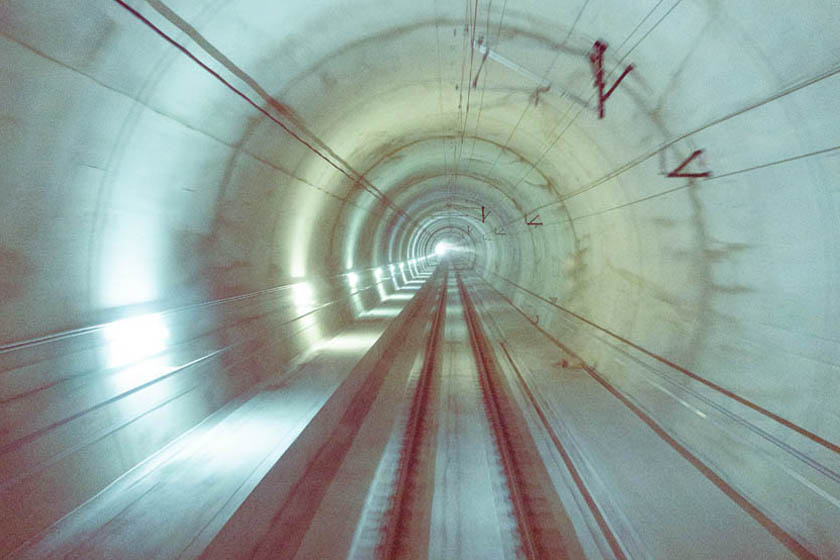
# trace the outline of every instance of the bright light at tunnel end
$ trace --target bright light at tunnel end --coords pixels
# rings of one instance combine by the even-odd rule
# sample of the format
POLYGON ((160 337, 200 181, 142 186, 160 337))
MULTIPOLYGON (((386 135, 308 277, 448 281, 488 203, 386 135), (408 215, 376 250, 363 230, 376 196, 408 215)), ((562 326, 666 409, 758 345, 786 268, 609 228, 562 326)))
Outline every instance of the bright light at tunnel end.
POLYGON ((445 242, 441 241, 435 247, 434 251, 436 256, 441 257, 445 256, 449 252, 451 248, 449 244, 445 242))

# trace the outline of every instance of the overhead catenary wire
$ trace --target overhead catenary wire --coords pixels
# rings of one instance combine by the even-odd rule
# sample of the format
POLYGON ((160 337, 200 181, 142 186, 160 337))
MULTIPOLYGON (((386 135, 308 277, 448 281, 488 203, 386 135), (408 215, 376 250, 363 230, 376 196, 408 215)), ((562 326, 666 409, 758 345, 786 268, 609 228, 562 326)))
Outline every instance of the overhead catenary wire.
MULTIPOLYGON (((444 116, 443 90, 444 91, 443 69, 440 45, 440 27, 438 22, 437 11, 435 10, 436 49, 438 64, 438 77, 439 89, 438 96, 439 112, 442 126, 445 121, 444 116)), ((447 178, 449 174, 446 140, 446 134, 441 134, 441 138, 444 174, 447 178)))
MULTIPOLYGON (((698 133, 763 106, 834 76, 840 74, 840 64, 826 71, 815 76, 808 78, 765 98, 707 122, 687 132, 680 134, 651 150, 615 168, 611 171, 563 196, 558 199, 533 208, 529 212, 534 212, 563 203, 568 200, 595 188, 607 182, 640 165, 670 147, 698 133)), ((812 155, 819 155, 822 151, 811 153, 762 164, 740 171, 727 173, 730 175, 798 159, 812 155)), ((514 220, 504 225, 513 224, 514 220)), ((834 150, 830 147, 827 151, 834 150)), ((717 178, 723 177, 718 174, 717 178)), ((705 181, 714 179, 713 177, 705 181)))
MULTIPOLYGON (((458 108, 458 131, 462 126, 462 121, 466 122, 464 115, 463 93, 464 89, 466 66, 466 58, 467 32, 470 27, 469 6, 469 0, 465 0, 464 9, 464 26, 462 42, 461 69, 461 73, 458 88, 459 93, 458 108)), ((457 145, 453 145, 453 166, 451 174, 447 179, 447 203, 451 205, 454 197, 454 183, 457 176, 460 160, 460 154, 457 145)), ((450 222, 451 227, 451 217, 450 222)))
MULTIPOLYGON (((481 64, 476 74, 484 71, 482 77, 482 84, 479 102, 479 106, 473 131, 473 140, 469 157, 468 162, 472 161, 474 155, 477 139, 481 116, 484 104, 484 99, 486 91, 489 68, 485 68, 487 59, 489 54, 489 47, 491 43, 490 26, 491 15, 493 0, 490 0, 488 5, 484 41, 487 48, 481 64)), ((499 36, 507 5, 507 0, 505 0, 501 12, 495 38, 498 43, 499 36)), ((473 80, 474 84, 478 77, 477 75, 473 80)))
MULTIPOLYGON (((562 47, 566 44, 577 26, 584 12, 588 6, 591 0, 585 0, 578 12, 576 17, 572 25, 569 29, 560 47, 548 68, 543 75, 543 81, 547 81, 550 73, 553 69, 560 55, 562 47)), ((492 172, 501 156, 505 151, 510 141, 515 133, 518 129, 526 114, 530 109, 531 105, 530 102, 526 104, 517 121, 509 133, 502 147, 497 154, 488 172, 492 172)))
MULTIPOLYGON (((692 180, 678 186, 605 209, 590 213, 577 216, 568 217, 558 221, 546 222, 544 225, 548 226, 562 224, 600 215, 661 197, 696 185, 692 180)), ((787 163, 833 152, 840 151, 840 145, 832 147, 794 156, 783 158, 778 160, 757 165, 746 168, 715 175, 704 180, 704 182, 713 182, 717 180, 734 176, 753 171, 787 163)), ((536 210, 540 210, 551 205, 543 205, 536 210)))
MULTIPOLYGON (((466 129, 468 125, 472 88, 470 87, 472 80, 472 76, 475 52, 475 33, 477 21, 478 9, 478 0, 474 0, 473 14, 471 20, 469 16, 469 0, 467 0, 465 16, 466 14, 465 26, 469 28, 469 35, 465 31, 464 36, 464 41, 469 36, 470 59, 467 75, 467 81, 466 86, 464 80, 464 70, 466 66, 466 51, 462 60, 462 73, 460 87, 460 97, 463 102, 463 89, 467 87, 466 104, 463 108, 463 114, 461 128, 459 145, 457 149, 457 157, 455 163, 455 168, 451 182, 450 199, 451 204, 454 198, 454 184, 457 179, 461 163, 466 129)), ((461 108, 462 103, 459 103, 459 111, 461 108)))
MULTIPOLYGON (((476 145, 478 138, 480 122, 483 108, 489 73, 489 68, 485 68, 488 57, 490 53, 490 47, 491 43, 496 44, 500 40, 501 32, 507 7, 508 0, 504 1, 497 26, 496 25, 495 41, 491 41, 491 14, 493 1, 490 0, 487 10, 487 16, 486 20, 484 42, 486 49, 485 53, 482 59, 482 63, 477 72, 478 74, 484 67, 479 105, 474 128, 471 148, 467 163, 467 169, 461 174, 469 177, 471 169, 476 145)), ((477 75, 473 80, 476 81, 478 77, 477 75)))
MULTIPOLYGON (((522 175, 512 187, 514 189, 519 186, 532 171, 540 164, 550 151, 556 145, 566 132, 589 105, 597 93, 594 89, 588 98, 586 103, 580 106, 578 111, 555 138, 550 143, 541 154, 522 175)), ((616 64, 606 77, 607 82, 622 64, 629 54, 634 51, 649 34, 665 20, 683 0, 677 0, 656 23, 634 44, 632 48, 619 58, 616 64)), ((659 1, 645 16, 642 21, 633 29, 622 44, 626 44, 627 40, 631 36, 640 28, 642 23, 649 18, 652 13, 661 5, 662 0, 659 1)), ((560 121, 564 120, 574 106, 570 104, 568 109, 561 118, 560 121)))
POLYGON ((417 221, 395 203, 360 173, 352 169, 345 169, 330 158, 316 147, 312 141, 307 140, 264 107, 255 101, 247 94, 237 87, 202 60, 190 50, 130 5, 123 0, 112 0, 117 4, 178 50, 231 91, 284 130, 291 137, 347 178, 353 181, 354 185, 359 184, 363 186, 365 191, 398 214, 412 222, 417 221))
MULTIPOLYGON (((782 159, 716 175, 704 180, 706 181, 713 181, 753 171, 799 160, 840 150, 840 145, 836 146, 782 159)), ((691 187, 694 183, 690 181, 679 186, 654 194, 637 199, 623 204, 599 211, 579 216, 572 217, 570 221, 573 221, 602 214, 656 198, 691 187)))

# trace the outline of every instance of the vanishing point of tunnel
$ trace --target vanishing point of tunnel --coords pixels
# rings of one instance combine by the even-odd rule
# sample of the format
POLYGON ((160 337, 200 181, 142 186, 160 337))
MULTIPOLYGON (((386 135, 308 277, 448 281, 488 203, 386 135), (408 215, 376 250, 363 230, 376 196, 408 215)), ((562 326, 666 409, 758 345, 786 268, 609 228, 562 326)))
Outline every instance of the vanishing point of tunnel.
POLYGON ((840 3, 824 0, 0 0, 0 559, 515 559, 840 559, 840 3))

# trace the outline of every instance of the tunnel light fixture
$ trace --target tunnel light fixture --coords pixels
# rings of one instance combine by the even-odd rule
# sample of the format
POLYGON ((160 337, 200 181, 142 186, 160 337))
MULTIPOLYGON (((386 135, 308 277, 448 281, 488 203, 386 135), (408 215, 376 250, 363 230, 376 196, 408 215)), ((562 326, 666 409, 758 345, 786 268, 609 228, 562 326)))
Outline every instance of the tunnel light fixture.
POLYGON ((383 285, 382 280, 383 276, 383 272, 381 268, 375 268, 374 274, 376 281, 376 289, 381 303, 387 299, 387 294, 383 285))
MULTIPOLYGON (((177 369, 169 361, 169 357, 164 353, 167 349, 170 333, 162 315, 155 313, 119 320, 104 326, 103 333, 107 343, 107 367, 119 368, 119 373, 109 378, 109 383, 120 392, 134 389, 141 385, 152 381, 177 369)), ((166 391, 160 386, 156 385, 146 396, 166 391)))
POLYGON ((315 345, 315 349, 322 352, 338 353, 347 352, 362 352, 368 350, 379 339, 379 334, 374 332, 369 333, 349 334, 338 335, 332 338, 323 340, 315 345))
POLYGON ((382 306, 380 307, 376 307, 365 312, 360 316, 366 318, 371 318, 384 319, 396 317, 400 312, 402 308, 398 306, 382 306))
POLYGON ((166 349, 170 333, 161 314, 154 313, 120 320, 108 324, 103 328, 103 333, 108 345, 108 367, 118 367, 137 362, 161 352, 166 349))
POLYGON ((395 290, 399 290, 399 286, 397 281, 397 277, 394 264, 390 264, 389 267, 390 273, 390 277, 392 281, 394 289, 395 290))
POLYGON ((312 312, 317 309, 317 302, 315 290, 311 284, 307 282, 299 282, 291 286, 292 290, 292 299, 296 313, 299 315, 296 320, 300 326, 300 333, 307 347, 311 347, 322 339, 321 329, 316 314, 312 312))
POLYGON ((359 281, 359 275, 354 272, 349 272, 347 275, 347 280, 350 287, 353 291, 357 288, 359 281))
POLYGON ((292 292, 294 304, 297 312, 301 314, 309 313, 308 312, 315 308, 315 295, 312 285, 306 282, 300 282, 292 285, 292 292))

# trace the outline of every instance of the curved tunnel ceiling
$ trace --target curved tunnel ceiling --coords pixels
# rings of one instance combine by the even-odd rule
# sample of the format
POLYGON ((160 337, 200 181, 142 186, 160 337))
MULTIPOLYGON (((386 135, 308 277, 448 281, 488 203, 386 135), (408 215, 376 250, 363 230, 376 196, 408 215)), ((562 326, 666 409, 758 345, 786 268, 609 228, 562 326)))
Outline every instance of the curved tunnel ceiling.
POLYGON ((0 212, 3 316, 0 339, 10 344, 135 313, 247 293, 303 279, 324 278, 429 256, 441 240, 460 248, 474 270, 495 285, 518 285, 812 432, 840 444, 840 339, 840 234, 840 75, 840 17, 835 1, 602 0, 524 1, 309 0, 305 1, 140 0, 96 2, 7 2, 0 13, 4 47, 4 203, 0 212), (605 100, 602 119, 590 56, 598 40, 608 45, 602 60, 607 91, 631 63, 633 68, 605 100))
MULTIPOLYGON (((781 405, 813 429, 840 429, 838 415, 814 404, 838 386, 836 371, 827 376, 823 365, 836 363, 837 261, 837 45, 824 42, 837 31, 836 5, 829 1, 798 5, 780 22, 766 2, 734 7, 710 1, 521 3, 357 2, 170 2, 18 4, 4 15, 4 32, 11 56, 8 126, 26 128, 26 137, 6 134, 8 169, 4 225, 11 234, 6 245, 12 255, 44 255, 31 265, 29 294, 62 313, 4 325, 4 340, 16 340, 71 326, 123 306, 197 300, 207 292, 228 294, 273 285, 283 278, 328 275, 417 257, 448 231, 475 253, 477 269, 527 286, 593 320, 755 399, 781 405), (633 69, 605 102, 606 117, 599 120, 589 56, 598 38, 609 44, 603 59, 607 88, 631 62, 633 69), (704 151, 683 172, 713 172, 708 180, 665 177, 697 149, 704 151)), ((9 313, 25 313, 32 303, 26 297, 8 300, 9 313)))

